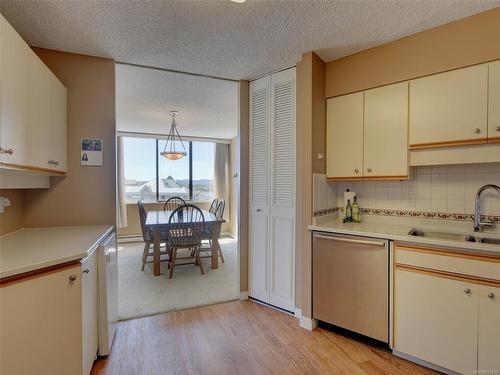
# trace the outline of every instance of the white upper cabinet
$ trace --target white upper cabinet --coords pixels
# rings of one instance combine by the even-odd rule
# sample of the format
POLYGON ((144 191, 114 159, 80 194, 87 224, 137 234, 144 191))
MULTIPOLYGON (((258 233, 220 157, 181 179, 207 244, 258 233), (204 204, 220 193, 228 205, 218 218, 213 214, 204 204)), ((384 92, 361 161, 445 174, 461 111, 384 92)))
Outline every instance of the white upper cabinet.
POLYGON ((488 111, 489 109, 488 118, 488 142, 500 142, 500 60, 489 64, 489 100, 488 111))
POLYGON ((1 93, 0 106, 1 110, 0 121, 0 160, 3 168, 7 168, 30 172, 53 174, 65 174, 67 154, 66 147, 66 89, 62 84, 40 59, 36 55, 5 19, 0 14, 0 87, 1 93))
POLYGON ((464 144, 485 143, 487 139, 488 81, 488 64, 484 64, 455 70, 410 81, 409 116, 409 137, 410 149, 450 146, 464 144))
POLYGON ((326 171, 327 177, 333 179, 362 178, 363 170, 363 110, 364 92, 360 92, 333 98, 327 100, 327 126, 326 171))
POLYGON ((0 14, 0 137, 0 161, 11 164, 24 165, 29 162, 28 147, 28 113, 26 106, 30 89, 28 75, 31 50, 6 20, 0 14))
POLYGON ((378 178, 380 177, 407 178, 408 172, 408 83, 404 82, 365 91, 364 108, 364 165, 363 176, 368 177, 378 178))

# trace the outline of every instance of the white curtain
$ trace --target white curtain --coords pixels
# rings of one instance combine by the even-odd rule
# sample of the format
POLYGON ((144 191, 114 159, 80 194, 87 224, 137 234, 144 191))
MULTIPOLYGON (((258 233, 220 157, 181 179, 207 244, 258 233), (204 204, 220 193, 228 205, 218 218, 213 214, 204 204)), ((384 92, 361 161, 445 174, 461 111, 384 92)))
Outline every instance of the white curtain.
POLYGON ((123 137, 118 136, 117 139, 117 210, 117 226, 120 228, 127 227, 126 195, 125 188, 124 161, 124 148, 123 137))
POLYGON ((224 219, 229 220, 229 193, 230 189, 229 170, 229 144, 216 143, 215 149, 214 168, 214 185, 215 197, 226 200, 225 201, 224 219))

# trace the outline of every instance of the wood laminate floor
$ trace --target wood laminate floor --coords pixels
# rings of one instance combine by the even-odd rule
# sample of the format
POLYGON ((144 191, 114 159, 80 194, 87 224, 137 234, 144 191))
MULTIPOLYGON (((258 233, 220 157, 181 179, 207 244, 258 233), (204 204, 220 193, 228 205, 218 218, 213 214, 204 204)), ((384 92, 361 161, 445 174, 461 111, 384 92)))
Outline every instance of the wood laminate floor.
POLYGON ((173 312, 123 322, 119 324, 111 356, 96 361, 91 375, 218 374, 403 374, 431 374, 435 372, 394 356, 389 351, 319 328, 312 332, 300 328, 296 318, 250 301, 235 301, 173 312))

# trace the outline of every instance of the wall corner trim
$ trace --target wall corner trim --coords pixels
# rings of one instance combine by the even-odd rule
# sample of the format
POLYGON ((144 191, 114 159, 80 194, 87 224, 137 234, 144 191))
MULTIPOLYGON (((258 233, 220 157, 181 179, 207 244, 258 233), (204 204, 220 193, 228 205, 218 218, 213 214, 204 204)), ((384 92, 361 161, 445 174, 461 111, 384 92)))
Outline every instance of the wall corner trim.
POLYGON ((299 321, 302 317, 302 310, 299 308, 295 308, 294 314, 295 318, 299 319, 299 321))
POLYGON ((299 325, 300 327, 310 331, 313 331, 317 326, 317 320, 315 319, 313 319, 303 316, 300 318, 299 325))
POLYGON ((249 295, 248 291, 242 291, 241 290, 239 299, 243 301, 243 300, 247 300, 249 299, 249 295))

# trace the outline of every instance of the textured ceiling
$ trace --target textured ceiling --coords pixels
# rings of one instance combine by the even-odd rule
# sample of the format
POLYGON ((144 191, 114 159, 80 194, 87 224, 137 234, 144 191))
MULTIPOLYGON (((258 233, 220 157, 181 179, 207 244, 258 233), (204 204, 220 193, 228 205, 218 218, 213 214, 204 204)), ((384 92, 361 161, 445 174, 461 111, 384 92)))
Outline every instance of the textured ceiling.
POLYGON ((178 130, 183 136, 191 136, 230 139, 237 135, 238 119, 238 83, 210 78, 193 76, 144 68, 133 67, 117 64, 116 69, 116 101, 117 131, 124 131, 163 134, 168 133, 171 124, 170 111, 175 110, 180 112, 177 118, 178 130))
POLYGON ((237 79, 252 78, 296 63, 303 52, 315 50, 327 61, 483 11, 500 6, 500 0, 409 0, 307 1, 263 1, 249 0, 241 5, 228 0, 182 1, 25 1, 0 0, 0 10, 30 45, 106 57, 125 62, 237 79))

